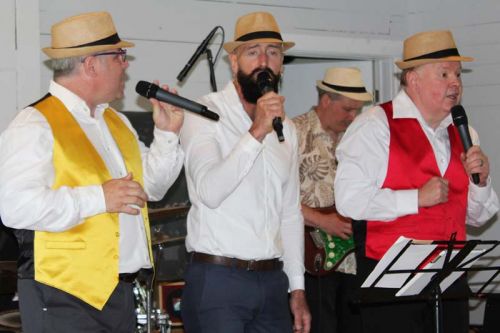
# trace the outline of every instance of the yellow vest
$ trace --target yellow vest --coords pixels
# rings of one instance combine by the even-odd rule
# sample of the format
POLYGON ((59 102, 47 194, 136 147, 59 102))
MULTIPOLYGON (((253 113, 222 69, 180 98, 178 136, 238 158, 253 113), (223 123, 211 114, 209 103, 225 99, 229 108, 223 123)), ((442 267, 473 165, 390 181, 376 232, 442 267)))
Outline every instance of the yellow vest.
MULTIPOLYGON (((119 268, 119 221, 117 213, 103 213, 86 219, 80 224, 64 232, 46 232, 36 231, 34 239, 34 268, 35 280, 66 292, 101 310, 109 298, 118 282, 119 268)), ((60 100, 53 96, 48 96, 33 106, 46 117, 54 136, 53 159, 55 178, 52 188, 57 189, 62 186, 75 187, 93 185, 100 185, 112 178, 102 159, 77 122, 60 100)), ((133 178, 143 186, 143 174, 141 156, 137 140, 134 135, 113 110, 107 108, 104 113, 104 119, 121 153, 128 171, 133 173, 133 178)), ((153 264, 148 216, 146 207, 141 210, 148 241, 150 258, 153 264)))

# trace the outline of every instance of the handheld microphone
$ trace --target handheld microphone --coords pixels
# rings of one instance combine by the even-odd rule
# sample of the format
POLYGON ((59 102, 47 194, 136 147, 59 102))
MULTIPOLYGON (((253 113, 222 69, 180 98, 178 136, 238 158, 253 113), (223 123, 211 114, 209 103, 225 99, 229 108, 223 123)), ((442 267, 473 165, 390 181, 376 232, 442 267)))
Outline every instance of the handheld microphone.
POLYGON ((219 121, 219 115, 216 113, 209 110, 206 106, 169 92, 152 83, 145 81, 139 81, 136 86, 136 92, 140 95, 147 98, 153 98, 176 106, 195 113, 215 121, 219 121))
POLYGON ((206 51, 208 44, 213 37, 218 28, 218 26, 213 29, 201 43, 196 50, 187 63, 178 75, 177 78, 178 81, 183 81, 185 77, 196 62, 202 53, 206 51))
MULTIPOLYGON (((457 129, 459 133, 460 138, 464 148, 464 153, 472 146, 472 142, 469 131, 468 124, 468 120, 464 109, 462 105, 456 105, 451 108, 451 112, 453 120, 453 122, 457 129)), ((478 173, 472 173, 472 179, 474 184, 479 184, 480 179, 478 173)))
MULTIPOLYGON (((270 74, 266 71, 261 71, 257 76, 257 85, 262 95, 266 94, 267 92, 274 91, 273 84, 273 80, 270 74)), ((273 128, 277 135, 279 142, 283 142, 285 139, 283 133, 283 126, 281 117, 275 117, 272 122, 273 128)))

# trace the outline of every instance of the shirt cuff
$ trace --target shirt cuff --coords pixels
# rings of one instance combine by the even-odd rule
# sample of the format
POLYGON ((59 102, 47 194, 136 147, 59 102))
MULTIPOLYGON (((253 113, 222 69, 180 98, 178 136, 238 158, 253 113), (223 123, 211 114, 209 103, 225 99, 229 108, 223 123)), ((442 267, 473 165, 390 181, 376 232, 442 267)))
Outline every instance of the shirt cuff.
POLYGON ((293 277, 289 277, 289 289, 290 291, 299 290, 303 290, 305 289, 304 276, 297 276, 293 277))
POLYGON ((471 199, 476 202, 486 202, 490 196, 491 194, 492 189, 491 182, 491 177, 488 177, 486 184, 486 186, 482 187, 479 186, 470 181, 469 190, 471 199))
POLYGON ((248 132, 242 137, 242 138, 240 142, 241 146, 245 151, 258 153, 259 152, 263 149, 263 144, 257 140, 248 132))
POLYGON ((161 130, 155 127, 153 132, 154 138, 153 143, 157 148, 157 149, 163 153, 167 153, 174 150, 179 142, 179 138, 177 134, 173 132, 161 130))
POLYGON ((403 216, 414 214, 418 214, 418 190, 414 189, 408 190, 398 190, 395 192, 396 196, 396 206, 397 212, 398 217, 403 216))
POLYGON ((75 188, 76 194, 78 198, 78 202, 80 215, 80 224, 85 219, 92 216, 104 213, 106 212, 106 204, 103 189, 101 185, 92 185, 90 186, 79 187, 75 188))

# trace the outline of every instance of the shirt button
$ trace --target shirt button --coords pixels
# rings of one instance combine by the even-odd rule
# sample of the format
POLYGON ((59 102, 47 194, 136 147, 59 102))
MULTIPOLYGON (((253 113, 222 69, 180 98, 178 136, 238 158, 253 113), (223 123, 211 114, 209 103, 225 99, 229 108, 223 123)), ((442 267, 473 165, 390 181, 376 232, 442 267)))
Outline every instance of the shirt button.
POLYGON ((114 259, 119 259, 119 256, 118 255, 114 255, 113 258, 114 259))
POLYGON ((115 233, 116 237, 119 237, 121 235, 119 234, 121 233, 117 232, 115 233))

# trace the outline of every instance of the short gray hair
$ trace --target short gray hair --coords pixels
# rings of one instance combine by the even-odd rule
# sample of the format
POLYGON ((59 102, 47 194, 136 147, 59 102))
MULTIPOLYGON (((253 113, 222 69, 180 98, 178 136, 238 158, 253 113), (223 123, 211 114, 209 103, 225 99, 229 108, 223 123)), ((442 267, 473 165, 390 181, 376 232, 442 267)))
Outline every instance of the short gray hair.
POLYGON ((72 74, 75 69, 86 57, 78 56, 76 57, 71 57, 55 59, 51 59, 50 66, 53 71, 54 78, 66 76, 72 74))
POLYGON ((335 101, 340 99, 345 96, 342 96, 341 94, 329 91, 327 91, 317 86, 318 97, 318 101, 320 100, 322 96, 326 94, 332 101, 335 101))

